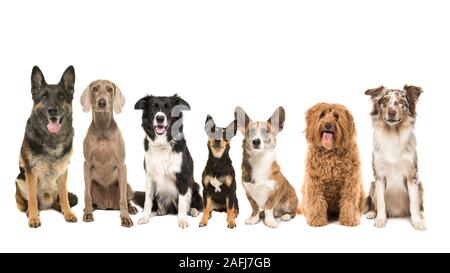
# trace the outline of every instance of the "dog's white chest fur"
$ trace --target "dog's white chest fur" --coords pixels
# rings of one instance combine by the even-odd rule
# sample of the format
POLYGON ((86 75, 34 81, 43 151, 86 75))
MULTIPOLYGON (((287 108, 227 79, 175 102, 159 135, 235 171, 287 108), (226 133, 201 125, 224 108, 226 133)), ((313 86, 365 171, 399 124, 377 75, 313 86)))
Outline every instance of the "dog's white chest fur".
POLYGON ((149 142, 149 149, 145 154, 146 172, 148 176, 150 176, 155 188, 155 194, 161 196, 171 197, 175 200, 178 196, 178 191, 175 184, 176 177, 175 175, 181 171, 182 159, 182 153, 177 153, 173 152, 171 145, 166 141, 165 137, 159 137, 157 136, 153 142, 150 138, 147 138, 149 142))
POLYGON ((215 192, 221 192, 221 191, 220 187, 223 183, 216 178, 214 178, 210 180, 210 184, 215 188, 215 192))
POLYGON ((274 180, 270 179, 270 175, 272 170, 272 165, 276 158, 275 151, 267 151, 252 155, 249 159, 249 162, 251 166, 252 170, 252 183, 243 183, 245 189, 255 201, 262 210, 264 208, 268 198, 275 188, 276 184, 274 180))
POLYGON ((407 188, 405 178, 409 177, 414 173, 415 155, 415 143, 412 129, 410 130, 402 130, 397 133, 386 134, 380 130, 375 130, 374 139, 375 144, 374 155, 374 165, 377 175, 382 179, 386 179, 385 198, 387 214, 393 217, 403 215, 409 211, 409 197, 407 188))

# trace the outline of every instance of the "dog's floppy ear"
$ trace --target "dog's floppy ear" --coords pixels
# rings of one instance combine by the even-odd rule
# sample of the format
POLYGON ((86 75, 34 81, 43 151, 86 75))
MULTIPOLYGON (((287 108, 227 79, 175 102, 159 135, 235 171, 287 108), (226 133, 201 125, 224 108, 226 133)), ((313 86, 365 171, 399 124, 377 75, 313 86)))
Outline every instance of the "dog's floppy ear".
POLYGON ((316 140, 315 138, 317 131, 317 123, 319 119, 320 113, 325 105, 324 103, 319 103, 309 108, 305 114, 306 127, 305 131, 306 139, 308 143, 316 143, 317 138, 316 140))
POLYGON ((73 94, 74 93, 75 75, 74 67, 71 64, 64 72, 59 83, 59 85, 63 86, 65 90, 66 90, 73 94))
POLYGON ((208 113, 205 123, 205 127, 204 129, 209 138, 214 138, 214 134, 216 125, 215 122, 212 117, 208 113))
POLYGON ((137 101, 134 107, 134 109, 139 110, 144 110, 152 99, 153 99, 153 96, 149 95, 146 96, 137 101))
POLYGON ((380 95, 381 95, 385 88, 384 86, 382 86, 375 88, 366 90, 364 94, 367 95, 371 96, 372 98, 376 98, 380 95))
POLYGON ((279 106, 272 115, 267 121, 267 123, 271 126, 275 133, 278 133, 282 131, 284 126, 285 118, 285 111, 283 107, 281 106, 279 106))
POLYGON ((89 112, 92 108, 92 105, 90 95, 90 91, 92 83, 90 84, 89 84, 82 94, 80 100, 80 102, 83 108, 82 110, 85 112, 89 112))
POLYGON ((383 86, 382 86, 375 88, 366 90, 365 93, 365 95, 367 95, 371 96, 371 99, 373 103, 373 107, 372 110, 371 115, 378 115, 379 109, 379 103, 381 96, 384 92, 385 91, 385 87, 383 86))
POLYGON ((226 136, 227 140, 229 140, 236 135, 237 131, 237 121, 235 118, 226 128, 226 136))
POLYGON ((115 113, 117 114, 121 113, 125 103, 125 98, 122 93, 118 86, 116 84, 112 83, 115 89, 113 104, 113 108, 115 113))
POLYGON ((235 108, 234 116, 235 114, 235 119, 237 122, 237 128, 244 136, 247 127, 252 121, 250 118, 242 108, 238 106, 238 107, 235 108))
POLYGON ((336 104, 337 108, 338 108, 340 113, 343 113, 343 115, 341 114, 339 119, 339 123, 342 123, 343 130, 341 130, 341 135, 340 139, 336 139, 336 140, 341 143, 336 143, 339 145, 344 147, 352 143, 353 143, 354 139, 356 136, 356 127, 354 121, 354 119, 349 109, 342 105, 338 104, 336 104))
POLYGON ((175 105, 180 106, 182 106, 180 110, 191 110, 191 108, 189 104, 177 94, 175 94, 172 96, 172 100, 173 98, 175 102, 175 105))
POLYGON ((406 90, 406 95, 409 105, 409 109, 412 115, 415 116, 416 114, 416 106, 418 99, 423 91, 421 87, 420 87, 405 85, 404 88, 405 92, 406 90))
POLYGON ((46 82, 43 74, 38 66, 34 66, 32 70, 31 79, 31 90, 32 96, 36 95, 42 87, 46 85, 46 82))

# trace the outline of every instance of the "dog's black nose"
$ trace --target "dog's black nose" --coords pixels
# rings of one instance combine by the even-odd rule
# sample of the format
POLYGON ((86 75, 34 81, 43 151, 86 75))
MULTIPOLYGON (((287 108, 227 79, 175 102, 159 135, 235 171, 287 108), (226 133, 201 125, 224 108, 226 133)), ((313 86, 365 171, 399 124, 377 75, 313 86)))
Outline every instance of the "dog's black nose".
POLYGON ((215 140, 214 145, 216 147, 221 147, 221 140, 215 140))
POLYGON ((104 99, 100 99, 98 102, 98 106, 102 108, 105 108, 107 105, 107 101, 104 99))
POLYGON ((324 129, 328 131, 332 130, 333 126, 331 123, 326 123, 324 127, 324 129))
POLYGON ((163 123, 165 119, 165 117, 161 115, 156 116, 155 118, 158 124, 159 123, 163 123))
POLYGON ((397 113, 396 110, 388 110, 388 114, 389 118, 395 118, 397 113))
POLYGON ((259 139, 253 139, 252 144, 256 147, 260 146, 261 142, 261 140, 259 139))
POLYGON ((47 111, 50 116, 56 116, 58 113, 58 109, 55 107, 51 107, 53 108, 48 108, 47 111))

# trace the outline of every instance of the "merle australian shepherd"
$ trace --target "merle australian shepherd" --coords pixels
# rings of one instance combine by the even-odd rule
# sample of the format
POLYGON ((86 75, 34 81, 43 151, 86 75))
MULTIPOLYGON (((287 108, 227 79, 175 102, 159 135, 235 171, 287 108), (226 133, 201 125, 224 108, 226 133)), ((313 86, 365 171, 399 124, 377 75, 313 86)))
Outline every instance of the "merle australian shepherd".
POLYGON ((188 227, 187 214, 196 217, 203 208, 202 198, 199 192, 199 186, 193 179, 193 161, 187 147, 183 132, 182 110, 190 110, 189 104, 176 94, 172 96, 147 96, 140 99, 135 105, 135 109, 143 110, 142 121, 142 126, 146 134, 144 141, 145 154, 144 159, 144 168, 146 172, 146 187, 145 192, 134 192, 134 202, 144 209, 143 215, 137 223, 142 224, 148 223, 152 211, 156 211, 157 215, 178 214, 178 223, 180 228, 188 227))
POLYGON ((373 171, 375 180, 371 185, 367 205, 367 218, 374 219, 376 227, 381 228, 385 226, 387 217, 411 217, 411 225, 418 230, 426 230, 423 212, 423 187, 418 175, 418 158, 416 150, 416 140, 414 131, 416 116, 416 105, 422 92, 420 87, 405 85, 403 90, 386 88, 382 86, 367 90, 365 94, 371 96, 373 107, 371 114, 374 130, 373 171))

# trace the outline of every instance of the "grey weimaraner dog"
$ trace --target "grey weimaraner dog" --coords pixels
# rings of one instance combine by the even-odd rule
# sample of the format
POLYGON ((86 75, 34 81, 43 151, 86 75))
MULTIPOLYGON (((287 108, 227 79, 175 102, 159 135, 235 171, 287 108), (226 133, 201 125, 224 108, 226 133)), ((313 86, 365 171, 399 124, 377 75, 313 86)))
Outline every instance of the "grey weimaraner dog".
POLYGON ((120 113, 125 102, 125 100, 119 88, 112 82, 105 80, 98 80, 91 83, 86 89, 81 97, 81 103, 83 107, 83 111, 88 112, 92 109, 92 114, 93 118, 84 141, 83 147, 85 160, 84 165, 85 189, 85 206, 83 219, 86 223, 93 221, 93 209, 120 209, 121 225, 130 228, 133 224, 129 214, 137 214, 137 209, 129 203, 133 196, 133 192, 127 181, 127 172, 125 162, 125 145, 120 131, 113 117, 113 112, 120 113))

